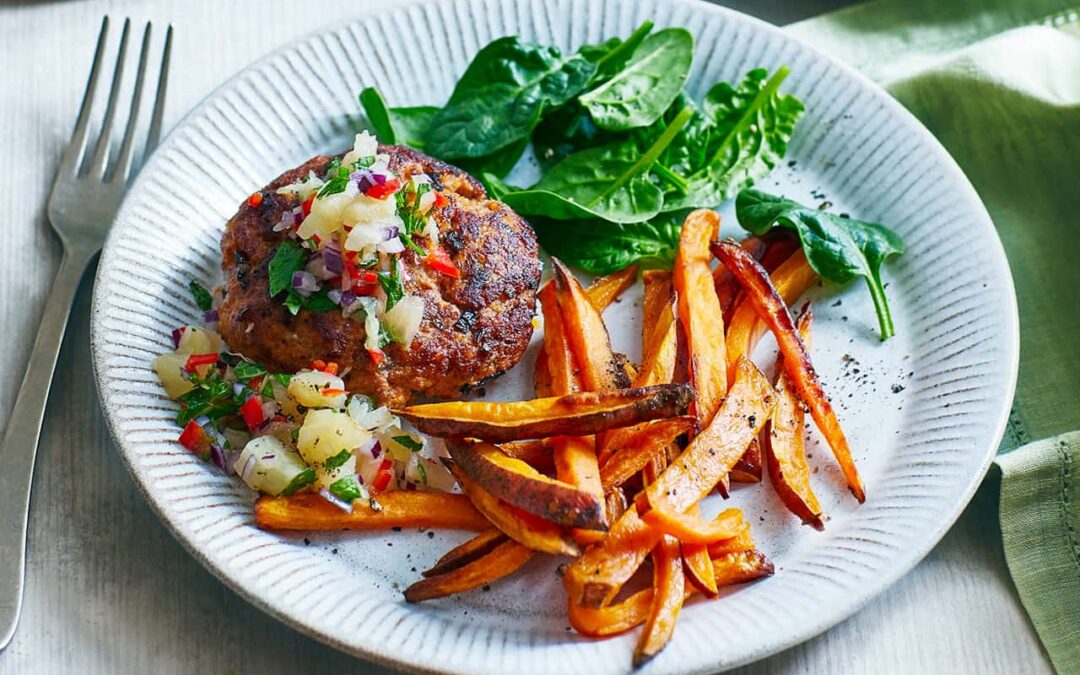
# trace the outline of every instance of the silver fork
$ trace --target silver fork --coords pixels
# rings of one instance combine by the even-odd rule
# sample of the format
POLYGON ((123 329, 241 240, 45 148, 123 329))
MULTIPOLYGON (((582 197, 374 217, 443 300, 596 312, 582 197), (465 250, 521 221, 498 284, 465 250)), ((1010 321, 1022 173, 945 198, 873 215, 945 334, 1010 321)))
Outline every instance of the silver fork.
MULTIPOLYGON (((104 118, 93 151, 87 156, 88 130, 108 36, 109 19, 103 19, 85 94, 72 137, 62 157, 47 207, 48 218, 63 246, 63 257, 46 301, 28 365, 0 447, 0 570, 0 651, 6 647, 14 635, 20 612, 24 579, 28 512, 34 461, 50 385, 72 302, 85 270, 100 249, 122 199, 141 161, 135 162, 136 132, 150 47, 151 25, 145 27, 126 127, 118 150, 114 152, 113 125, 118 108, 131 20, 124 21, 104 118)), ((171 49, 172 27, 167 27, 153 110, 142 159, 149 155, 160 137, 171 49)))

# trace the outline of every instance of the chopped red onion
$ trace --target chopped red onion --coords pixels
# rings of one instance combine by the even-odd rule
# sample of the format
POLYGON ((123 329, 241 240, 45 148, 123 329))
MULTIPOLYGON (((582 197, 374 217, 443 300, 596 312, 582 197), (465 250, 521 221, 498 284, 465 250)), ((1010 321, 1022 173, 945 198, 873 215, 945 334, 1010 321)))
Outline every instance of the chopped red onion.
POLYGON ((382 452, 381 443, 376 442, 374 446, 371 449, 371 455, 373 459, 378 459, 381 455, 382 452))
POLYGON ((219 311, 216 309, 212 309, 204 312, 204 322, 209 324, 210 323, 216 323, 219 319, 219 311))
POLYGON ((234 382, 232 388, 234 395, 238 397, 242 395, 246 386, 240 382, 234 382))
POLYGON ((385 228, 386 231, 385 240, 389 240, 394 239, 399 237, 399 228, 396 226, 392 226, 385 228))
POLYGON ((292 282, 293 289, 305 297, 320 288, 313 274, 306 271, 298 271, 293 273, 292 282))
POLYGON ((305 271, 314 276, 316 280, 329 280, 339 275, 328 270, 322 257, 318 256, 309 261, 305 267, 305 271))
POLYGON ((216 444, 212 444, 210 448, 211 462, 227 473, 229 473, 229 471, 224 449, 216 444))
POLYGON ((325 269, 335 276, 341 275, 344 271, 344 266, 341 252, 338 243, 336 239, 331 239, 323 246, 322 257, 325 269))
POLYGON ((319 494, 330 503, 347 513, 351 513, 353 510, 352 504, 338 498, 331 493, 325 487, 319 491, 319 494))
POLYGON ((353 172, 350 176, 350 180, 356 185, 359 192, 365 192, 376 185, 383 185, 387 180, 387 176, 381 173, 377 173, 370 169, 364 168, 353 172))
POLYGON ((272 228, 274 232, 279 232, 293 228, 303 219, 303 212, 301 207, 297 207, 292 210, 283 213, 278 223, 272 228))
POLYGON ((331 289, 327 294, 328 299, 336 304, 340 305, 343 294, 339 289, 331 289))
POLYGON ((249 455, 240 473, 240 477, 246 482, 250 479, 254 471, 257 459, 253 455, 249 455))
POLYGON ((343 307, 347 307, 353 304, 357 299, 357 297, 351 290, 342 292, 339 304, 343 307))
POLYGON ((172 331, 172 338, 174 349, 178 348, 182 336, 185 329, 183 328, 177 328, 172 331))

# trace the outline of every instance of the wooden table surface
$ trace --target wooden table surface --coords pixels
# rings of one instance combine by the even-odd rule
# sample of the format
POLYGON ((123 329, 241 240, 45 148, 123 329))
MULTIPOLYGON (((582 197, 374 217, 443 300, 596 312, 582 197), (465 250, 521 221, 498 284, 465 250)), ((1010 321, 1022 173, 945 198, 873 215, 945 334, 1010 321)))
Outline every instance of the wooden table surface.
MULTIPOLYGON (((78 296, 54 383, 39 453, 31 513, 26 597, 19 633, 0 659, 0 674, 225 673, 382 672, 379 668, 335 651, 284 626, 244 602, 190 557, 152 513, 130 478, 102 420, 90 365, 88 325, 92 280, 88 274, 78 296)), ((101 14, 175 24, 177 31, 167 119, 170 125, 215 86, 260 55, 311 30, 382 3, 306 3, 293 1, 188 0, 182 3, 139 1, 3 2, 0 8, 0 203, 6 216, 0 227, 0 305, 4 322, 0 334, 0 423, 5 425, 26 363, 45 295, 61 252, 47 224, 43 209, 58 158, 73 124, 101 14)), ((942 542, 913 571, 847 621, 811 641, 743 669, 738 673, 923 673, 1048 673, 1053 672, 1007 574, 997 521, 997 486, 988 482, 942 542)), ((801 19, 851 0, 744 0, 727 4, 778 23, 801 19)))

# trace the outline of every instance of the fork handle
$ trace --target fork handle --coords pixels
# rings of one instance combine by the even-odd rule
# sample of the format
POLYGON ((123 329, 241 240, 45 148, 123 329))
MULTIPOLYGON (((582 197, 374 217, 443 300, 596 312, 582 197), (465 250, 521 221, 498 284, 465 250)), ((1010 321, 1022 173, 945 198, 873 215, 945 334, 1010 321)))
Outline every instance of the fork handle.
POLYGON ((73 300, 84 272, 96 251, 72 250, 65 247, 64 255, 48 296, 26 371, 0 446, 0 496, 4 502, 0 506, 0 650, 4 649, 14 635, 21 606, 26 554, 26 538, 32 477, 36 452, 47 398, 73 300))

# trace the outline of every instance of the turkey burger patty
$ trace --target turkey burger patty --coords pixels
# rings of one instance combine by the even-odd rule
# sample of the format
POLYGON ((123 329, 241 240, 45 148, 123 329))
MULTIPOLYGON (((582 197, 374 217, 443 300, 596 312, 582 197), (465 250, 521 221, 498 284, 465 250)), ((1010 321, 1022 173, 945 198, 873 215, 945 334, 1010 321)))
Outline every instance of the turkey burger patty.
POLYGON ((284 174, 248 199, 229 222, 221 242, 225 297, 219 309, 221 333, 232 349, 276 372, 295 372, 318 360, 337 363, 350 390, 369 393, 383 405, 400 406, 415 396, 455 397, 467 387, 503 373, 520 359, 530 340, 541 266, 535 236, 529 225, 503 203, 489 199, 480 183, 459 169, 406 147, 378 145, 367 133, 359 135, 353 150, 338 158, 319 156, 284 174))

